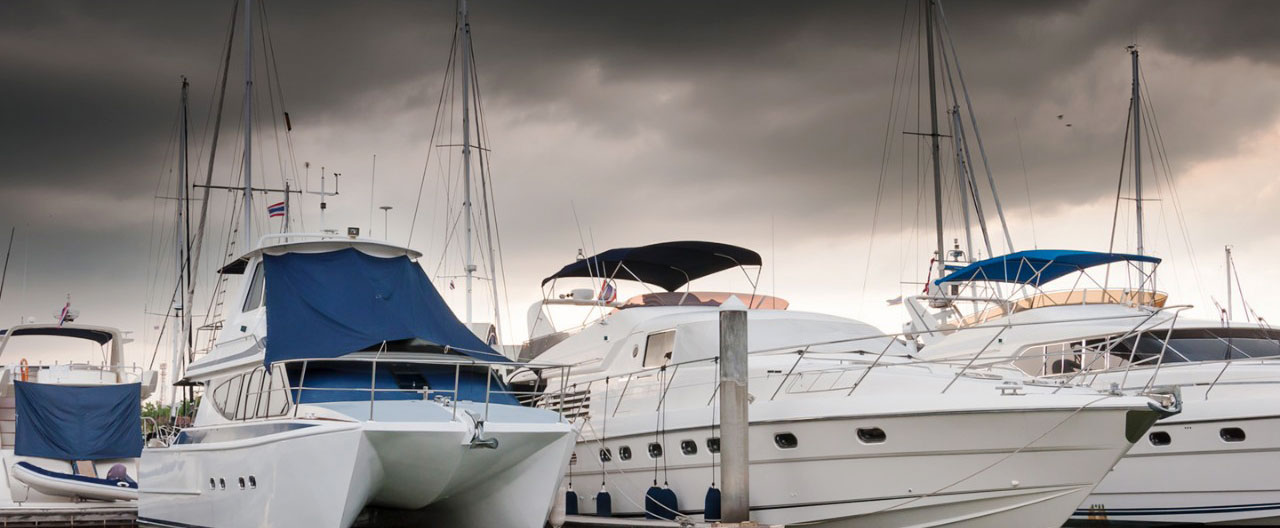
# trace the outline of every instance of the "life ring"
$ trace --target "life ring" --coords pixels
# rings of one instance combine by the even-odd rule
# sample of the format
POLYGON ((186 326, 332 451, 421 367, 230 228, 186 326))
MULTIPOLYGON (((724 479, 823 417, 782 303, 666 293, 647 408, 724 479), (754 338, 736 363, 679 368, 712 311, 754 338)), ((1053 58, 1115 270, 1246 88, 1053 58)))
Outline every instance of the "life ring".
POLYGON ((23 358, 20 362, 20 373, 21 381, 26 382, 28 381, 29 372, 29 368, 27 359, 23 358))

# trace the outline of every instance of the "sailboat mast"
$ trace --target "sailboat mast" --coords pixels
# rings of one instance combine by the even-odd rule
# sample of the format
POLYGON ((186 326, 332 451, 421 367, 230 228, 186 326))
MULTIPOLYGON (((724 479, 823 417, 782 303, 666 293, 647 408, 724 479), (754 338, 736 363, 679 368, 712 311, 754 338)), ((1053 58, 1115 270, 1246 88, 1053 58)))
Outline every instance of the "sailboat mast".
POLYGON ((931 134, 931 155, 933 168, 934 194, 936 221, 937 262, 939 277, 943 275, 945 268, 945 248, 943 228, 943 214, 942 183, 940 157, 940 148, 938 124, 935 70, 933 18, 934 0, 925 0, 925 9, 929 89, 931 134))
POLYGON ((476 269, 473 252, 473 225, 471 191, 471 161, 469 96, 471 51, 470 32, 466 0, 461 0, 459 21, 461 25, 462 51, 462 121, 463 137, 462 152, 464 201, 463 205, 465 220, 465 288, 466 302, 465 321, 469 326, 473 320, 472 316, 473 308, 472 304, 473 276, 476 269))
POLYGON ((1136 214, 1137 240, 1136 253, 1144 256, 1143 204, 1141 169, 1141 144, 1140 140, 1141 122, 1141 105, 1139 67, 1139 53, 1135 44, 1128 47, 1132 57, 1132 87, 1133 154, 1134 185, 1136 214))
POLYGON ((178 164, 177 198, 175 239, 176 283, 173 298, 174 341, 169 364, 170 375, 168 401, 171 406, 171 416, 176 416, 177 388, 173 383, 180 379, 181 371, 188 330, 185 297, 189 270, 187 256, 189 235, 188 166, 188 95, 189 83, 184 75, 181 86, 180 129, 178 164))
POLYGON ((1234 267, 1232 261, 1232 245, 1225 246, 1226 268, 1226 302, 1226 320, 1231 322, 1232 318, 1233 295, 1232 297, 1232 275, 1234 267))
POLYGON ((253 128, 252 109, 253 59, 252 0, 245 0, 244 24, 245 28, 245 87, 243 109, 244 137, 243 160, 243 238, 244 244, 242 251, 247 252, 253 249, 252 228, 253 201, 252 196, 252 132, 253 128))

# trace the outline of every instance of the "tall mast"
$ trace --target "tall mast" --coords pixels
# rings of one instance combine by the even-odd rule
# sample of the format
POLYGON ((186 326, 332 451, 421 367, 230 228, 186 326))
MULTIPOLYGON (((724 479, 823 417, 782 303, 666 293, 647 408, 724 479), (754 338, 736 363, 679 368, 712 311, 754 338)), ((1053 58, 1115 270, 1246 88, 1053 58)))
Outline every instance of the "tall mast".
POLYGON ((472 304, 473 276, 476 269, 473 252, 473 226, 471 192, 471 162, 469 97, 471 52, 470 32, 466 0, 461 0, 459 21, 461 25, 462 51, 462 117, 463 139, 462 150, 464 202, 463 204, 465 220, 465 276, 466 316, 465 321, 469 326, 472 322, 472 304))
POLYGON ((253 249, 252 228, 253 201, 252 196, 252 132, 253 128, 252 109, 253 63, 252 0, 245 0, 244 24, 245 28, 245 87, 243 108, 244 112, 242 120, 244 125, 243 172, 243 244, 242 252, 247 252, 253 249))
POLYGON ((933 0, 925 0, 925 8, 929 89, 931 134, 931 154, 933 169, 935 210, 936 214, 936 226, 937 262, 939 277, 942 277, 945 267, 945 259, 946 253, 943 230, 942 185, 937 107, 934 48, 933 9, 934 4, 933 0))
POLYGON ((1141 121, 1141 106, 1139 67, 1139 53, 1135 44, 1128 47, 1132 57, 1132 96, 1133 104, 1132 113, 1133 129, 1133 155, 1134 184, 1136 212, 1137 242, 1136 251, 1138 255, 1144 255, 1143 205, 1141 167, 1141 145, 1140 141, 1141 121))
POLYGON ((176 416, 177 389, 174 383, 181 377, 181 366, 188 330, 185 303, 188 267, 187 256, 189 235, 188 206, 188 81, 184 75, 181 86, 180 129, 178 164, 177 198, 175 240, 176 279, 177 283, 173 294, 174 339, 169 366, 170 375, 168 401, 171 406, 171 416, 176 416))

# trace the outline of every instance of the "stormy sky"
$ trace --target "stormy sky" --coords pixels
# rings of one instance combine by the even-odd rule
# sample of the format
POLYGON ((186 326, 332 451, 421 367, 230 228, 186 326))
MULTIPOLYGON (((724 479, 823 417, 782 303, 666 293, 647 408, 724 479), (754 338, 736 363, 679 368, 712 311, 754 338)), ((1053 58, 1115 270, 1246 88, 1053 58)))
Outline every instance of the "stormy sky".
MULTIPOLYGON (((574 2, 476 1, 471 10, 475 54, 505 283, 499 300, 507 342, 522 341, 526 306, 542 295, 538 280, 585 251, 679 239, 705 239, 750 246, 765 256, 760 289, 791 300, 793 307, 857 317, 895 332, 906 315, 883 301, 916 290, 928 271, 933 215, 913 132, 922 130, 915 2, 574 2)), ((1209 318, 1224 297, 1222 245, 1234 245, 1247 301, 1264 317, 1280 309, 1269 263, 1280 257, 1275 230, 1280 132, 1280 35, 1273 29, 1280 7, 1270 2, 951 1, 943 4, 1016 248, 1108 249, 1129 101, 1129 44, 1137 43, 1164 154, 1161 170, 1147 167, 1147 250, 1166 259, 1160 287, 1209 318)), ((172 288, 176 128, 181 75, 189 77, 192 176, 205 177, 219 70, 234 3, 226 2, 5 2, 0 5, 0 227, 17 227, 0 316, 7 325, 25 315, 48 321, 70 294, 83 322, 116 325, 135 333, 129 359, 146 363, 163 338, 157 331, 172 288)), ((256 19, 255 182, 319 191, 320 167, 343 174, 322 221, 316 194, 294 198, 295 229, 359 227, 426 253, 423 263, 460 312, 460 296, 446 286, 458 271, 456 157, 458 117, 454 99, 458 73, 446 79, 455 19, 454 2, 270 0, 256 19), (282 112, 289 112, 292 131, 285 134, 282 112)), ((244 51, 235 39, 214 184, 237 185, 244 51)), ((228 194, 212 194, 198 305, 206 307, 234 218, 228 194)), ((1133 250, 1131 202, 1123 202, 1115 249, 1133 250)), ((255 197, 256 234, 280 230, 262 208, 279 195, 255 197)), ((726 274, 702 286, 749 289, 741 276, 726 274)), ((960 236, 950 204, 948 240, 960 236)))

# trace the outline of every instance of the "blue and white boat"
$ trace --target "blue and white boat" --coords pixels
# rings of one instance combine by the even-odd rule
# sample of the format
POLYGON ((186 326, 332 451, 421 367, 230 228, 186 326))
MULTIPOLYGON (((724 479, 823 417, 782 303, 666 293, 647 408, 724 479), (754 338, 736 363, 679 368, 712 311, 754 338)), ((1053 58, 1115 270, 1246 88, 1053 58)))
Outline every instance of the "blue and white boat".
POLYGON ((222 269, 243 278, 212 352, 188 366, 186 379, 205 386, 194 423, 162 447, 148 448, 142 456, 140 521, 163 526, 274 526, 291 527, 350 526, 356 521, 465 527, 541 527, 551 508, 558 483, 574 443, 574 432, 557 411, 521 406, 502 380, 500 370, 516 367, 458 321, 416 262, 418 252, 380 241, 327 235, 284 234, 264 237, 260 247, 222 269))

